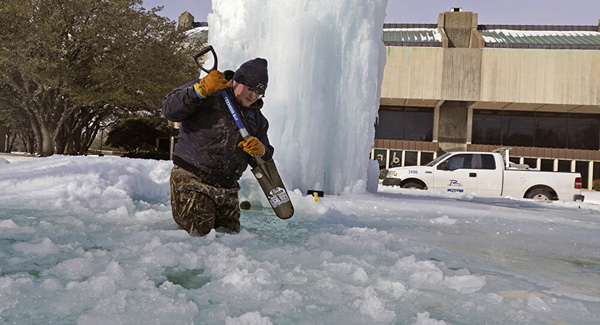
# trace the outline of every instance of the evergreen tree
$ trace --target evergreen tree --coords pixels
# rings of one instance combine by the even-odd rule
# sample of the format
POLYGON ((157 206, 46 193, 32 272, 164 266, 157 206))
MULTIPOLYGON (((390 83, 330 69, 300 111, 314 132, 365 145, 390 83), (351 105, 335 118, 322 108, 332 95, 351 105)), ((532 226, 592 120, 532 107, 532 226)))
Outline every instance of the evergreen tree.
POLYGON ((190 57, 193 47, 182 47, 186 36, 175 28, 175 23, 156 14, 162 8, 144 9, 140 0, 1 0, 0 5, 0 84, 11 94, 10 105, 28 119, 38 146, 38 153, 43 156, 52 155, 55 151, 82 154, 89 146, 98 130, 101 121, 105 119, 116 119, 120 116, 135 111, 144 111, 157 114, 162 99, 169 91, 193 77, 197 72, 190 57))

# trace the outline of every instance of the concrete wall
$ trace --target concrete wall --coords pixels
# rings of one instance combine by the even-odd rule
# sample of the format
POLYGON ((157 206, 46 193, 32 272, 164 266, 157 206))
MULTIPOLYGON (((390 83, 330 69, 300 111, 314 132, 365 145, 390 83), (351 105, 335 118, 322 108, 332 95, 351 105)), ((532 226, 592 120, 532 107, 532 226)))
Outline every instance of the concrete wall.
POLYGON ((438 27, 443 29, 448 39, 447 47, 452 48, 468 48, 472 46, 471 39, 473 35, 472 30, 477 29, 478 14, 471 12, 444 12, 439 15, 438 22, 438 27))
POLYGON ((478 100, 483 101, 497 101, 523 103, 538 103, 582 105, 600 105, 600 51, 584 50, 536 50, 526 49, 522 50, 506 49, 487 49, 483 51, 481 71, 481 93, 478 100))
POLYGON ((481 78, 482 50, 478 49, 458 48, 452 49, 444 49, 442 74, 440 79, 441 83, 441 87, 442 99, 447 100, 472 101, 477 101, 480 95, 481 89, 481 78))
POLYGON ((385 67, 381 93, 381 98, 422 99, 434 99, 442 97, 441 89, 443 60, 444 50, 440 48, 398 47, 387 47, 386 63, 385 67))
POLYGON ((440 149, 447 151, 461 151, 466 150, 467 135, 468 127, 468 112, 467 103, 462 101, 445 101, 441 106, 439 110, 439 127, 437 137, 440 149))
POLYGON ((445 100, 555 104, 560 105, 591 105, 600 106, 600 51, 582 50, 491 49, 388 47, 381 95, 382 99, 420 99, 445 100))
POLYGON ((178 27, 179 29, 188 30, 192 28, 193 28, 194 18, 189 12, 185 11, 179 16, 178 21, 178 27))

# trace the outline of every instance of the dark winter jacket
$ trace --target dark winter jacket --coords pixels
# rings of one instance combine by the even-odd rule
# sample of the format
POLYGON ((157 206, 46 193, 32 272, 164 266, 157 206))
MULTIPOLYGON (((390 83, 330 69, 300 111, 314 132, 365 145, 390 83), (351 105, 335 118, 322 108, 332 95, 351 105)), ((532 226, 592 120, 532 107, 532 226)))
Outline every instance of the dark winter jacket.
MULTIPOLYGON (((178 88, 164 98, 162 106, 162 113, 169 121, 180 122, 179 138, 174 150, 174 164, 193 173, 199 177, 203 183, 222 188, 232 188, 239 187, 237 182, 249 164, 256 166, 255 160, 236 145, 243 140, 231 114, 227 107, 223 98, 219 92, 210 95, 205 99, 199 98, 192 86, 199 81, 195 80, 178 88)), ((251 108, 242 108, 238 106, 232 91, 228 93, 238 111, 243 123, 250 135, 258 138, 265 147, 265 155, 261 158, 266 161, 272 158, 274 149, 270 144, 267 135, 268 121, 260 111, 263 104, 262 98, 255 102, 251 108)))

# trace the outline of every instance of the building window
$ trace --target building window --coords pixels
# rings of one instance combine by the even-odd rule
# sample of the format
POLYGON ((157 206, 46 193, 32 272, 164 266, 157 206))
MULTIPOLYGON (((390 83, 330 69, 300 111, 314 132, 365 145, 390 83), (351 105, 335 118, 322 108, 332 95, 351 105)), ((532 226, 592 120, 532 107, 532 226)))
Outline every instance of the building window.
POLYGON ((571 161, 569 160, 559 160, 558 168, 558 172, 571 172, 571 161))
POLYGON ((537 159, 535 158, 524 158, 524 164, 528 165, 529 167, 529 168, 533 169, 537 168, 537 159))
POLYGON ((579 149, 596 150, 600 149, 600 136, 599 132, 600 128, 600 117, 592 115, 576 114, 571 114, 568 123, 568 147, 574 149, 579 149))
POLYGON ((535 120, 535 131, 534 142, 536 147, 553 148, 567 148, 567 132, 568 114, 540 113, 536 113, 535 120))
POLYGON ((525 112, 490 110, 475 110, 473 116, 472 143, 478 144, 537 147, 600 150, 600 116, 585 114, 534 112, 525 112))
POLYGON ((382 106, 380 107, 378 120, 376 124, 376 129, 375 138, 380 139, 402 140, 425 141, 432 141, 433 129, 433 108, 399 107, 382 106))
POLYGON ((405 166, 416 166, 417 164, 418 153, 414 151, 405 151, 405 166))
POLYGON ((541 166, 540 170, 545 171, 554 171, 554 160, 552 159, 541 159, 541 166))
POLYGON ((511 114, 503 114, 502 119, 502 145, 528 146, 533 146, 534 114, 527 112, 511 112, 511 114))
POLYGON ((421 165, 426 165, 432 161, 434 160, 434 154, 430 152, 421 152, 421 165))
POLYGON ((510 156, 509 159, 509 161, 515 164, 521 164, 520 159, 519 157, 510 156))
POLYGON ((433 127, 433 109, 413 108, 405 108, 405 133, 404 138, 405 140, 424 141, 432 141, 433 127))
POLYGON ((501 111, 481 111, 473 115, 473 124, 472 139, 478 139, 476 143, 492 145, 501 143, 502 120, 501 111))
POLYGON ((384 139, 403 140, 404 134, 404 111, 395 111, 379 110, 378 123, 376 124, 375 137, 377 139, 384 139))

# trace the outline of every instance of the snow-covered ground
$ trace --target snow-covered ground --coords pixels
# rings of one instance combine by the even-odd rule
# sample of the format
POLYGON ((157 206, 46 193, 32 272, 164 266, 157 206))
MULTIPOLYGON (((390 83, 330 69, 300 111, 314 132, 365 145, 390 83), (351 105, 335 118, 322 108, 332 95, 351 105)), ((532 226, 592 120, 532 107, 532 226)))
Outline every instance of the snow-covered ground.
POLYGON ((62 323, 97 324, 313 324, 317 323, 378 324, 599 324, 600 320, 600 204, 599 193, 585 191, 586 203, 558 202, 539 204, 528 200, 461 195, 380 187, 377 194, 324 196, 318 204, 298 191, 290 193, 297 212, 291 220, 278 220, 270 210, 257 208, 242 212, 242 232, 234 235, 213 233, 199 239, 177 230, 170 213, 168 180, 171 162, 107 157, 76 157, 54 156, 44 159, 2 154, 0 164, 0 323, 17 324, 62 323))

